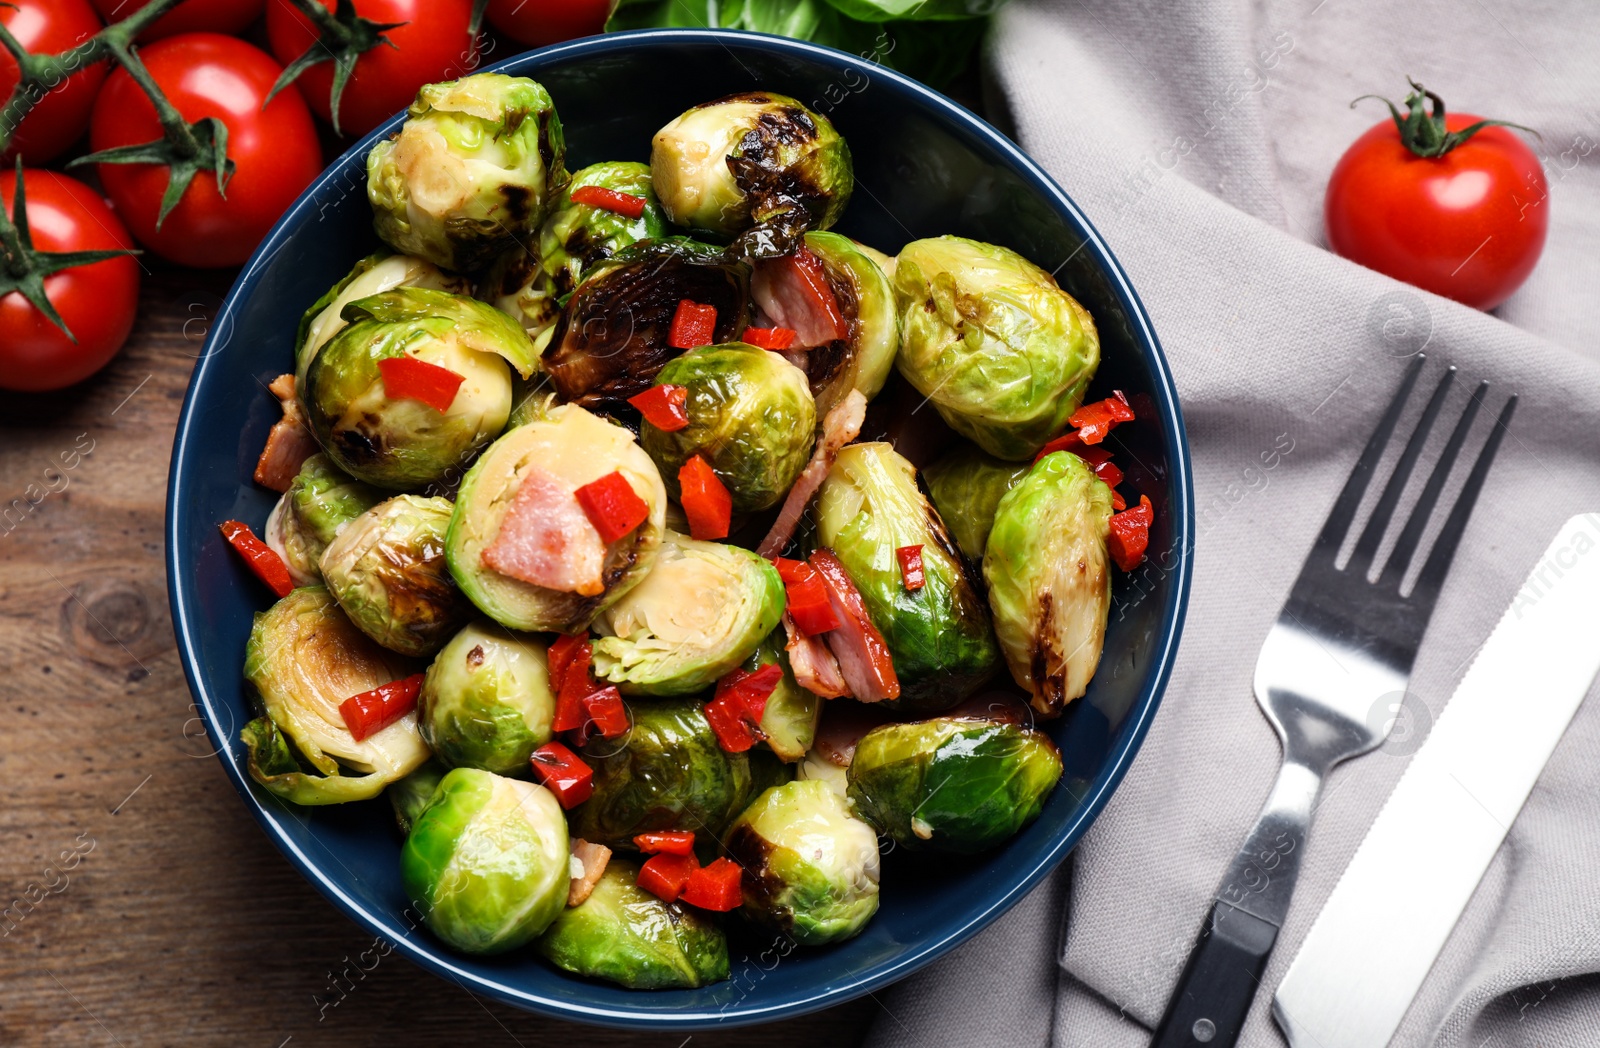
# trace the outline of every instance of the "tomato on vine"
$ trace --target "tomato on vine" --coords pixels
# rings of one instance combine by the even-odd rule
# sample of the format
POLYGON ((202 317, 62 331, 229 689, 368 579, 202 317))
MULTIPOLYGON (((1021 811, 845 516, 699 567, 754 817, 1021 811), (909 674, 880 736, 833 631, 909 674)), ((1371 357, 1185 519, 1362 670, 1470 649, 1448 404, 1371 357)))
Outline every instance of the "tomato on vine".
MULTIPOLYGON (((164 37, 190 32, 215 32, 233 34, 241 32, 259 17, 265 0, 183 0, 142 32, 139 37, 140 43, 148 43, 164 37)), ((144 6, 149 0, 92 0, 95 7, 108 23, 120 21, 144 6)))
POLYGON ((487 17, 490 23, 512 39, 531 46, 540 47, 579 37, 601 33, 615 5, 613 0, 487 0, 487 17))
MULTIPOLYGON (((0 160, 6 170, 17 154, 30 164, 44 164, 62 154, 82 136, 87 127, 96 95, 108 73, 107 64, 101 60, 75 72, 40 96, 30 113, 19 123, 11 141, 0 160)), ((6 27, 21 46, 31 54, 59 54, 88 39, 102 29, 100 19, 85 0, 10 0, 0 8, 0 24, 6 27)), ((0 47, 0 101, 9 97, 19 82, 21 71, 15 56, 0 47)))

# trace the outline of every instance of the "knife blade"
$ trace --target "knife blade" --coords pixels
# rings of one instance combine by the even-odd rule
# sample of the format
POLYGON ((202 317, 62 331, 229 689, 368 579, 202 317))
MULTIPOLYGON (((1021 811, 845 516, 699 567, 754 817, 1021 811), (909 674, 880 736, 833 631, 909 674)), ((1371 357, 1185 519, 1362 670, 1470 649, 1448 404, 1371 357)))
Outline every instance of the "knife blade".
POLYGON ((1544 553, 1476 657, 1367 834, 1303 942, 1274 997, 1273 1016, 1294 1048, 1385 1048, 1600 668, 1600 513, 1570 517, 1544 553))

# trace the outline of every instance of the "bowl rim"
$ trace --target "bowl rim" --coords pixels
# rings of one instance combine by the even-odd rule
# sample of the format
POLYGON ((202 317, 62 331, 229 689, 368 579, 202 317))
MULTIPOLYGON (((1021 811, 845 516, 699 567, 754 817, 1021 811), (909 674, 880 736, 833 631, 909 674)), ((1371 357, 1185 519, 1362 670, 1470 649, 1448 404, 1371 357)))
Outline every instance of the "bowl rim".
POLYGON ((217 712, 220 704, 202 685, 198 654, 205 624, 179 560, 180 538, 194 529, 179 526, 187 497, 188 449, 197 419, 196 394, 222 332, 231 333, 228 317, 237 303, 252 295, 267 263, 289 241, 288 228, 327 183, 344 177, 374 142, 396 130, 404 114, 396 114, 333 160, 284 212, 240 271, 208 333, 207 344, 191 376, 174 436, 164 531, 171 616, 183 670, 221 764, 259 826, 302 875, 359 926, 394 943, 396 949, 424 970, 517 1007, 570 1021, 617 1028, 677 1030, 723 1029, 796 1017, 857 998, 898 981, 958 947, 1018 903, 1064 860, 1108 802, 1139 750, 1169 682, 1186 615, 1192 572, 1194 514, 1192 468, 1183 418, 1170 368, 1142 302, 1103 238, 1065 191, 1008 136, 954 100, 896 71, 856 55, 814 43, 746 31, 683 28, 638 30, 590 37, 521 53, 477 71, 498 71, 530 59, 575 59, 652 46, 706 43, 789 55, 874 76, 948 124, 954 124, 1004 157, 1032 189, 1047 198, 1081 233, 1133 325, 1135 341, 1147 346, 1175 500, 1165 508, 1171 523, 1176 564, 1166 571, 1172 581, 1147 680, 1128 711, 1121 738, 1072 819, 1031 864, 1012 872, 1007 888, 983 899, 959 928, 946 936, 907 946, 898 958, 854 973, 835 984, 764 1005, 754 993, 721 1010, 658 1011, 596 1007, 524 990, 459 966, 447 951, 410 938, 409 931, 351 896, 288 836, 253 792, 217 712))

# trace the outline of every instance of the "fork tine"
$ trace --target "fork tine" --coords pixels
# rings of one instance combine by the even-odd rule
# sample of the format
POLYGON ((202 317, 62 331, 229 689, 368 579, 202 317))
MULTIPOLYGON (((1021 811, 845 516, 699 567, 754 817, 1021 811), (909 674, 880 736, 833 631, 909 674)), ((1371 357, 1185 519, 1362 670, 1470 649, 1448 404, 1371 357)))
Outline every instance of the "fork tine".
POLYGON ((1369 440, 1353 469, 1314 545, 1310 557, 1321 553, 1335 559, 1376 467, 1391 436, 1425 361, 1425 354, 1418 353, 1403 379, 1399 389, 1369 440))
POLYGON ((1450 513, 1420 574, 1410 600, 1426 614, 1435 602, 1493 460, 1515 410, 1518 398, 1514 395, 1507 400, 1450 513))
POLYGON ((1472 395, 1445 447, 1384 568, 1378 584, 1397 589, 1402 581, 1436 504, 1489 387, 1486 381, 1480 384, 1472 395))
POLYGON ((1367 574, 1417 460, 1441 410, 1456 373, 1456 368, 1452 366, 1446 369, 1406 445, 1374 509, 1369 521, 1358 540, 1345 570, 1360 576, 1367 574))

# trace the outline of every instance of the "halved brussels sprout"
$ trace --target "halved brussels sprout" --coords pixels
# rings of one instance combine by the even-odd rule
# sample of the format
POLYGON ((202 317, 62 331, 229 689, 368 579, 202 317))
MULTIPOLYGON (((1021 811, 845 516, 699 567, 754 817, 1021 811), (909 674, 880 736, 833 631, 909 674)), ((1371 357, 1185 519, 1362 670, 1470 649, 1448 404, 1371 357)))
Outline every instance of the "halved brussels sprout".
POLYGON ((531 339, 537 340, 555 324, 561 314, 561 301, 548 274, 541 267, 537 255, 519 245, 500 255, 485 273, 478 285, 477 296, 508 315, 520 325, 531 339))
POLYGON ((416 820, 431 802, 439 784, 450 769, 437 759, 431 759, 418 769, 387 787, 385 794, 390 800, 400 832, 404 835, 409 834, 416 820))
POLYGON ((319 563, 322 553, 345 525, 383 500, 384 493, 352 478, 336 467, 326 455, 319 453, 308 458, 271 514, 264 530, 263 540, 283 557, 297 585, 314 585, 322 580, 319 563))
POLYGON ((735 513, 768 509, 782 501, 811 456, 817 419, 815 405, 804 373, 776 353, 741 343, 697 348, 667 363, 656 377, 656 384, 680 385, 687 391, 684 409, 689 421, 687 427, 668 433, 644 421, 641 430, 641 444, 657 464, 672 497, 679 497, 677 475, 683 464, 698 454, 708 463, 731 495, 735 513))
MULTIPOLYGON (((656 467, 627 430, 603 420, 574 405, 560 405, 541 418, 509 431, 486 450, 463 479, 445 544, 449 565, 457 584, 487 616, 513 629, 573 633, 585 630, 594 617, 629 591, 649 570, 662 539, 667 496, 656 467), (592 530, 571 492, 614 471, 620 471, 650 509, 644 525, 599 552, 595 579, 574 582, 591 593, 533 584, 497 571, 483 558, 497 540, 523 486, 531 482, 561 497, 563 505, 552 507, 552 528, 569 523, 592 530)), ((560 564, 576 572, 572 558, 561 557, 560 564)))
POLYGON ((657 695, 682 695, 700 691, 739 666, 780 623, 785 603, 785 585, 772 564, 752 551, 721 543, 697 541, 668 531, 652 568, 637 586, 599 615, 593 626, 600 635, 593 643, 593 665, 596 676, 616 684, 624 692, 657 695))
POLYGON ((851 444, 841 451, 822 488, 816 508, 819 543, 833 550, 863 597, 869 617, 887 642, 902 689, 894 707, 918 712, 934 712, 952 708, 990 678, 1000 658, 984 599, 959 551, 954 547, 938 515, 918 488, 915 468, 885 442, 851 444), (896 550, 920 545, 925 584, 918 590, 908 590, 896 550))
POLYGON ((1112 493, 1083 460, 1065 451, 1043 457, 999 502, 983 562, 995 632, 1015 681, 1031 694, 1034 710, 1053 717, 1085 692, 1100 659, 1110 604, 1111 586, 1107 547, 1112 493))
POLYGON ((768 746, 780 760, 790 763, 800 761, 813 742, 822 713, 823 699, 802 687, 796 682, 785 650, 786 636, 782 629, 768 635, 741 667, 753 671, 767 665, 777 664, 783 671, 783 676, 768 698, 759 726, 768 746))
POLYGON ((820 945, 853 937, 860 932, 879 907, 879 853, 874 828, 852 816, 845 801, 825 781, 799 780, 764 791, 734 823, 726 836, 727 852, 744 868, 745 895, 741 913, 788 935, 801 945, 820 945))
POLYGON ((525 376, 532 373, 535 358, 526 334, 506 314, 466 296, 415 288, 401 288, 352 302, 342 312, 349 323, 316 354, 298 391, 312 432, 334 462, 354 477, 388 489, 416 489, 439 481, 466 462, 503 429, 511 409, 512 384, 508 362, 525 376), (388 397, 379 361, 405 357, 446 369, 464 378, 445 412, 417 400, 388 397))
POLYGON ((252 777, 271 792, 300 804, 336 803, 377 796, 384 786, 411 773, 428 759, 429 751, 418 732, 414 712, 358 742, 351 734, 338 707, 345 699, 415 673, 415 663, 375 644, 351 623, 324 587, 298 588, 255 617, 245 652, 244 676, 256 689, 270 724, 255 722, 244 731, 252 777), (279 731, 321 777, 299 773, 279 731), (341 765, 362 774, 360 778, 341 776, 341 765))
POLYGON ((436 652, 470 615, 470 606, 452 580, 446 563, 444 543, 453 507, 448 499, 401 495, 374 506, 346 525, 321 556, 320 569, 329 591, 357 627, 385 647, 405 655, 424 656, 436 652))
POLYGON ((473 623, 462 630, 434 657, 419 695, 417 712, 422 735, 446 767, 474 767, 504 775, 527 775, 531 752, 551 739, 555 702, 548 675, 545 645, 535 639, 482 623, 473 623))
POLYGON ((801 781, 816 781, 825 785, 842 799, 847 797, 848 780, 846 767, 837 764, 815 749, 807 752, 804 758, 796 768, 796 780, 801 781))
POLYGON ((721 250, 679 236, 637 243, 594 265, 567 303, 556 325, 549 332, 541 363, 562 399, 590 408, 615 407, 647 388, 663 366, 683 351, 667 344, 671 324, 682 299, 716 308, 713 343, 734 342, 748 323, 750 266, 729 258, 721 250))
POLYGON ((859 241, 852 241, 856 249, 865 255, 875 263, 888 281, 893 282, 898 258, 859 241))
POLYGON ((971 445, 964 446, 927 467, 923 472, 932 500, 942 519, 966 556, 976 563, 982 560, 999 501, 1031 468, 1031 463, 1001 461, 971 445))
POLYGON ((480 73, 456 80, 426 85, 420 89, 398 136, 375 143, 367 157, 367 191, 379 237, 396 249, 458 272, 472 272, 488 264, 500 251, 536 232, 565 176, 563 131, 548 91, 533 80, 496 73, 480 73))
POLYGON ((1028 459, 1065 428, 1068 417, 1077 409, 1099 363, 1099 342, 1093 319, 1077 301, 1060 289, 1051 275, 1011 250, 950 235, 906 244, 897 258, 895 282, 904 324, 904 340, 896 363, 902 375, 933 404, 951 427, 996 456, 1010 460, 1028 459))
POLYGON ((640 241, 665 237, 670 229, 653 190, 649 165, 632 162, 607 162, 591 165, 573 174, 540 232, 539 249, 542 269, 548 275, 558 296, 569 296, 595 264, 640 241), (638 218, 631 218, 621 213, 571 201, 573 192, 586 186, 607 189, 644 199, 644 210, 638 218))
POLYGON ((1062 763, 1056 747, 1044 733, 1008 722, 956 716, 881 726, 860 740, 848 771, 848 796, 856 814, 906 848, 963 853, 978 852, 999 844, 1038 816, 1045 798, 1061 777, 1062 763))
POLYGON ((470 768, 456 768, 443 777, 429 805, 418 816, 402 848, 400 860, 401 879, 409 898, 419 905, 429 929, 453 947, 475 955, 501 953, 533 941, 563 912, 571 880, 567 826, 562 808, 552 793, 542 786, 470 768))
POLYGON ((584 903, 565 909, 536 943, 535 949, 559 968, 580 975, 608 980, 630 989, 688 989, 720 981, 729 977, 729 962, 726 939, 721 929, 700 910, 674 902, 670 904, 636 885, 640 865, 614 856, 584 903))

